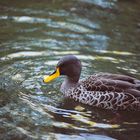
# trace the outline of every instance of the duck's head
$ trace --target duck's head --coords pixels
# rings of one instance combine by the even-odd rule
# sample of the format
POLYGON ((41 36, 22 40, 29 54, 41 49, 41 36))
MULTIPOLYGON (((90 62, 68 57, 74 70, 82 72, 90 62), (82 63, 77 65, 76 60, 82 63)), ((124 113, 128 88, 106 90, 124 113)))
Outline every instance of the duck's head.
POLYGON ((43 80, 46 84, 47 83, 60 76, 61 75, 66 75, 68 79, 72 81, 73 82, 78 82, 78 81, 80 77, 82 67, 81 63, 79 59, 73 55, 68 55, 66 56, 65 56, 59 60, 59 61, 54 72, 48 76, 45 76, 43 80))

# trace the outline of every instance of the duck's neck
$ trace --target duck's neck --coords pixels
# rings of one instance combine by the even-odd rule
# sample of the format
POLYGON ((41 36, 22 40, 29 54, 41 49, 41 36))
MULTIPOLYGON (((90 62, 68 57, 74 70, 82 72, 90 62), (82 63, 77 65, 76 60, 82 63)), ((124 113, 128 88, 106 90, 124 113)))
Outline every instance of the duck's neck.
POLYGON ((79 77, 69 78, 71 77, 66 77, 64 81, 61 86, 61 90, 60 88, 61 92, 65 93, 64 92, 71 88, 75 88, 73 87, 77 86, 79 79, 79 77))

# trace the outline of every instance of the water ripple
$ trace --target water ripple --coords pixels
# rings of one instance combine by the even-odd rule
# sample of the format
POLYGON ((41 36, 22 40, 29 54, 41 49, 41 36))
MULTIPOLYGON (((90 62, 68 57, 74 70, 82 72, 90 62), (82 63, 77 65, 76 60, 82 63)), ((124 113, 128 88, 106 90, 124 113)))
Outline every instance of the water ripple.
POLYGON ((49 137, 48 135, 43 135, 42 139, 43 138, 44 139, 49 139, 47 138, 51 139, 64 140, 72 140, 70 139, 79 140, 88 140, 86 139, 91 140, 93 139, 98 140, 117 140, 108 136, 98 135, 100 134, 95 135, 97 134, 93 134, 87 133, 89 134, 81 133, 78 135, 71 134, 71 135, 66 134, 54 133, 49 133, 49 137))
MULTIPOLYGON (((83 26, 81 25, 83 24, 80 25, 73 23, 68 22, 54 21, 52 19, 46 18, 47 19, 34 17, 24 16, 17 17, 15 16, 0 16, 0 20, 14 20, 15 22, 24 23, 24 22, 27 23, 35 24, 36 23, 43 23, 47 25, 48 27, 59 28, 67 29, 75 32, 85 33, 88 32, 93 32, 90 29, 83 26)), ((89 27, 98 28, 98 26, 90 23, 89 26, 89 27)), ((86 21, 81 20, 81 21, 78 21, 80 22, 83 21, 82 22, 86 21)))
POLYGON ((115 2, 117 2, 117 0, 110 1, 98 0, 79 0, 79 1, 87 3, 97 5, 95 6, 99 6, 103 8, 114 8, 115 6, 115 2))
POLYGON ((34 17, 24 16, 18 16, 20 17, 12 16, 0 16, 0 19, 3 20, 15 20, 13 21, 18 22, 25 23, 23 22, 30 23, 46 23, 44 24, 51 22, 51 19, 46 19, 34 17))
POLYGON ((96 21, 90 21, 90 20, 85 18, 81 18, 76 16, 77 17, 74 17, 67 20, 70 22, 71 22, 82 25, 89 28, 94 29, 100 29, 100 25, 96 23, 94 22, 96 21))

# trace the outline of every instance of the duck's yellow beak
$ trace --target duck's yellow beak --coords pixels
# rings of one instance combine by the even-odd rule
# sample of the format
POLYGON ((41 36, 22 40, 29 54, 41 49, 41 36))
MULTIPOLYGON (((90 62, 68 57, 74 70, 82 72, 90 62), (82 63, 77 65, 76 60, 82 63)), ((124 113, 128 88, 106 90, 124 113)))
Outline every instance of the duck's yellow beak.
POLYGON ((54 79, 55 79, 60 76, 60 72, 58 67, 55 72, 54 71, 51 75, 47 76, 44 76, 43 82, 44 81, 46 83, 47 83, 53 80, 54 79))

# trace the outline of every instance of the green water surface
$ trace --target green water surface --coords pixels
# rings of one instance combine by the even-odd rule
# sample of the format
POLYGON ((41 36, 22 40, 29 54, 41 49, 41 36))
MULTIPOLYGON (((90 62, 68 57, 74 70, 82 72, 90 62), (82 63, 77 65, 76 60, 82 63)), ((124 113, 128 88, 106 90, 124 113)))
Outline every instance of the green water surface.
POLYGON ((140 0, 0 0, 0 140, 18 140, 22 139, 29 140, 35 139, 44 140, 112 140, 116 139, 123 140, 140 140, 140 112, 120 112, 121 116, 120 121, 110 123, 115 118, 116 113, 87 106, 70 100, 64 99, 62 94, 59 89, 64 77, 57 79, 51 83, 46 85, 42 81, 43 76, 52 72, 59 59, 66 54, 74 54, 81 60, 83 65, 81 78, 97 72, 109 72, 129 75, 140 79, 140 0))

